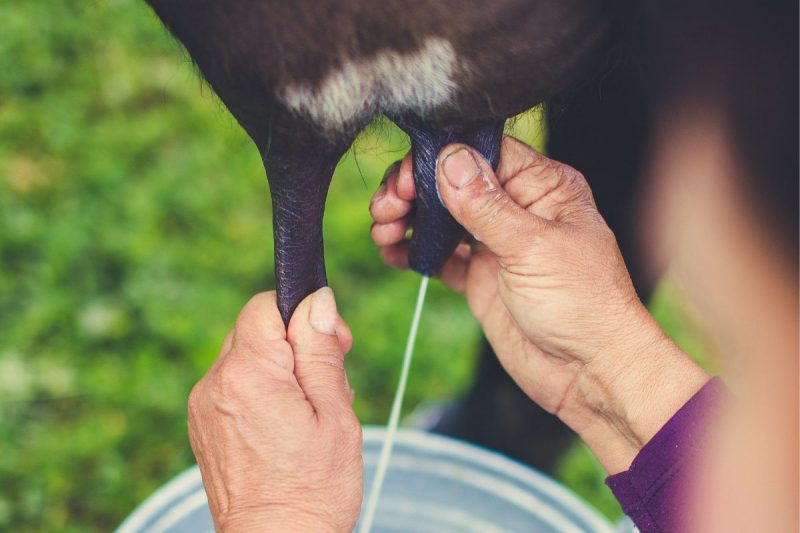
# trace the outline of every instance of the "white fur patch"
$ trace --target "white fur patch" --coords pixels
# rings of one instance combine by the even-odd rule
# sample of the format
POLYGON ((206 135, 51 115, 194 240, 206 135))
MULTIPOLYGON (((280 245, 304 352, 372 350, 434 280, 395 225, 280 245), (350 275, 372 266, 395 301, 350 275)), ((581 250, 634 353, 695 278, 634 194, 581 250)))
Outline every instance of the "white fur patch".
POLYGON ((428 38, 419 50, 404 54, 389 50, 380 52, 371 57, 348 61, 328 74, 317 87, 306 84, 290 84, 278 89, 277 96, 290 110, 308 117, 325 130, 343 130, 370 112, 401 112, 409 109, 422 115, 450 99, 458 88, 456 81, 457 75, 466 73, 465 67, 459 62, 453 47, 448 41, 440 38, 428 38))

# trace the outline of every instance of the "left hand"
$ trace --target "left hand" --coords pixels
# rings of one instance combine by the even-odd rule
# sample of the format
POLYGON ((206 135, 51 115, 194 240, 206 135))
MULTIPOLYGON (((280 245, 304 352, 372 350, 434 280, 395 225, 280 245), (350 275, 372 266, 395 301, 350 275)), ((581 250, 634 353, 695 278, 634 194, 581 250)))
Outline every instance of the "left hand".
MULTIPOLYGON (((441 281, 463 294, 504 368, 530 398, 558 417, 581 436, 611 474, 627 469, 639 450, 710 377, 666 336, 637 297, 614 236, 599 213, 586 180, 576 169, 550 159, 516 139, 504 137, 497 173, 477 151, 464 145, 451 145, 442 149, 437 166, 437 185, 440 198, 451 214, 476 240, 459 246, 441 270, 441 281)), ((411 157, 404 158, 400 165, 391 168, 370 207, 374 220, 372 236, 387 264, 407 268, 409 244, 405 235, 411 221, 415 193, 411 157)))
POLYGON ((326 286, 303 300, 292 317, 287 332, 277 308, 275 292, 258 294, 247 303, 223 346, 218 360, 194 388, 189 398, 188 417, 190 442, 201 472, 210 507, 217 529, 227 531, 352 531, 359 514, 362 496, 361 427, 352 409, 352 396, 343 367, 344 356, 352 344, 351 332, 338 313, 332 291, 326 286))

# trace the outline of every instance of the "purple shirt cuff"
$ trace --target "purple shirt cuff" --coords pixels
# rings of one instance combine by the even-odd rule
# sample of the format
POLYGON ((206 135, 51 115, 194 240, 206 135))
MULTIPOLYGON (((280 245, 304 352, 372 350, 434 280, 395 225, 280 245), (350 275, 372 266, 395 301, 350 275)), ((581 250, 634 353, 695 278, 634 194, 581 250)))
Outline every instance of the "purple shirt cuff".
POLYGON ((712 378, 683 406, 672 417, 638 453, 628 470, 608 477, 606 481, 624 511, 643 533, 654 531, 677 531, 682 529, 680 521, 687 497, 686 474, 692 465, 692 460, 701 448, 707 427, 706 416, 709 409, 728 393, 720 378, 712 378))

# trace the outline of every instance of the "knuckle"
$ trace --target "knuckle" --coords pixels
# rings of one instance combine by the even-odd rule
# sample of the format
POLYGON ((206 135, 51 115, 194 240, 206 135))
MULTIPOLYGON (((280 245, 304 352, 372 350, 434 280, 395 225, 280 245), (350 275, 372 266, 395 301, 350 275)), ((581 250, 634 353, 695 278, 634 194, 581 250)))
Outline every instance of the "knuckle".
POLYGON ((250 355, 254 354, 258 352, 257 348, 258 344, 253 337, 248 328, 242 328, 237 325, 235 329, 235 333, 232 347, 225 362, 238 359, 241 354, 250 355))
POLYGON ((377 223, 373 223, 370 232, 371 239, 378 245, 385 244, 385 241, 387 241, 385 233, 386 233, 386 229, 377 223))
POLYGON ((598 237, 597 241, 601 244, 604 249, 609 250, 615 250, 618 248, 618 244, 616 236, 610 228, 609 226, 604 223, 598 228, 598 237))
POLYGON ((234 331, 234 335, 232 343, 232 347, 229 359, 234 361, 239 359, 238 354, 243 354, 250 356, 262 353, 264 340, 259 333, 258 327, 248 322, 237 322, 234 331))
POLYGON ((234 328, 237 337, 242 331, 247 329, 247 325, 255 320, 255 311, 261 299, 262 292, 251 297, 240 312, 236 320, 234 328))
POLYGON ((343 430, 345 435, 348 436, 348 443, 357 447, 360 448, 362 443, 362 428, 360 422, 351 410, 343 422, 343 430))
POLYGON ((187 410, 189 420, 200 418, 202 411, 202 407, 205 401, 205 394, 204 379, 195 384, 190 392, 187 402, 187 410))
POLYGON ((251 381, 252 372, 242 371, 241 366, 228 360, 223 364, 209 381, 207 394, 215 397, 232 398, 240 396, 246 391, 248 382, 251 381))
POLYGON ((515 168, 517 172, 522 172, 531 168, 545 169, 550 160, 536 149, 522 141, 514 139, 509 144, 509 148, 508 153, 511 159, 516 162, 515 168))
POLYGON ((488 225, 495 221, 500 214, 508 209, 514 202, 505 191, 501 189, 495 189, 486 193, 481 201, 477 203, 474 213, 475 218, 483 222, 488 225))
POLYGON ((318 367, 322 370, 332 368, 338 371, 344 372, 344 354, 338 345, 338 341, 334 339, 330 346, 322 347, 312 350, 295 351, 295 357, 298 365, 302 365, 318 367), (333 346, 335 342, 337 346, 333 346))
POLYGON ((560 169, 562 173, 567 180, 571 182, 579 182, 584 180, 583 176, 580 171, 579 171, 570 165, 565 163, 557 162, 555 163, 560 169))
POLYGON ((360 423, 352 409, 342 410, 336 419, 333 427, 337 435, 337 439, 342 448, 352 450, 360 450, 362 443, 363 431, 360 423))
POLYGON ((379 193, 375 193, 377 194, 371 199, 369 207, 369 212, 372 219, 376 220, 382 216, 383 212, 383 202, 381 201, 385 196, 378 196, 379 193))
POLYGON ((590 190, 587 182, 583 174, 573 167, 565 164, 559 164, 561 176, 561 183, 566 190, 576 196, 585 197, 590 196, 590 190))
POLYGON ((591 191, 583 175, 571 166, 557 162, 551 161, 551 176, 552 181, 549 188, 548 196, 559 206, 563 208, 569 208, 570 212, 577 212, 576 209, 580 207, 590 208, 594 206, 594 203, 591 191))

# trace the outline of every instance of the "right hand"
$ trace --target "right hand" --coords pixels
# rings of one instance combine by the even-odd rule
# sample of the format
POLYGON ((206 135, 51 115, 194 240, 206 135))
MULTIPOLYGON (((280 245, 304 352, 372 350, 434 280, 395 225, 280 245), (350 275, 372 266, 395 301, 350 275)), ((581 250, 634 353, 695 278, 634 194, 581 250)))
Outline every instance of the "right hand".
MULTIPOLYGON (((450 212, 474 238, 474 243, 460 245, 440 273, 444 283, 465 295, 471 309, 506 370, 532 399, 580 432, 597 433, 599 412, 612 419, 610 424, 627 451, 616 450, 604 463, 612 471, 628 460, 707 379, 699 368, 691 369, 690 392, 677 406, 671 399, 658 399, 656 409, 642 405, 641 393, 653 390, 648 383, 655 373, 685 373, 686 357, 666 338, 637 297, 614 236, 598 212, 586 180, 577 170, 548 158, 511 137, 503 139, 500 163, 496 175, 483 157, 465 145, 450 145, 441 152, 436 172, 440 196, 450 212), (644 420, 637 411, 648 407, 644 420), (680 370, 671 364, 679 360, 680 370)), ((411 161, 408 156, 390 172, 370 207, 375 221, 371 234, 387 264, 407 268, 408 245, 405 236, 414 195, 411 161)))

